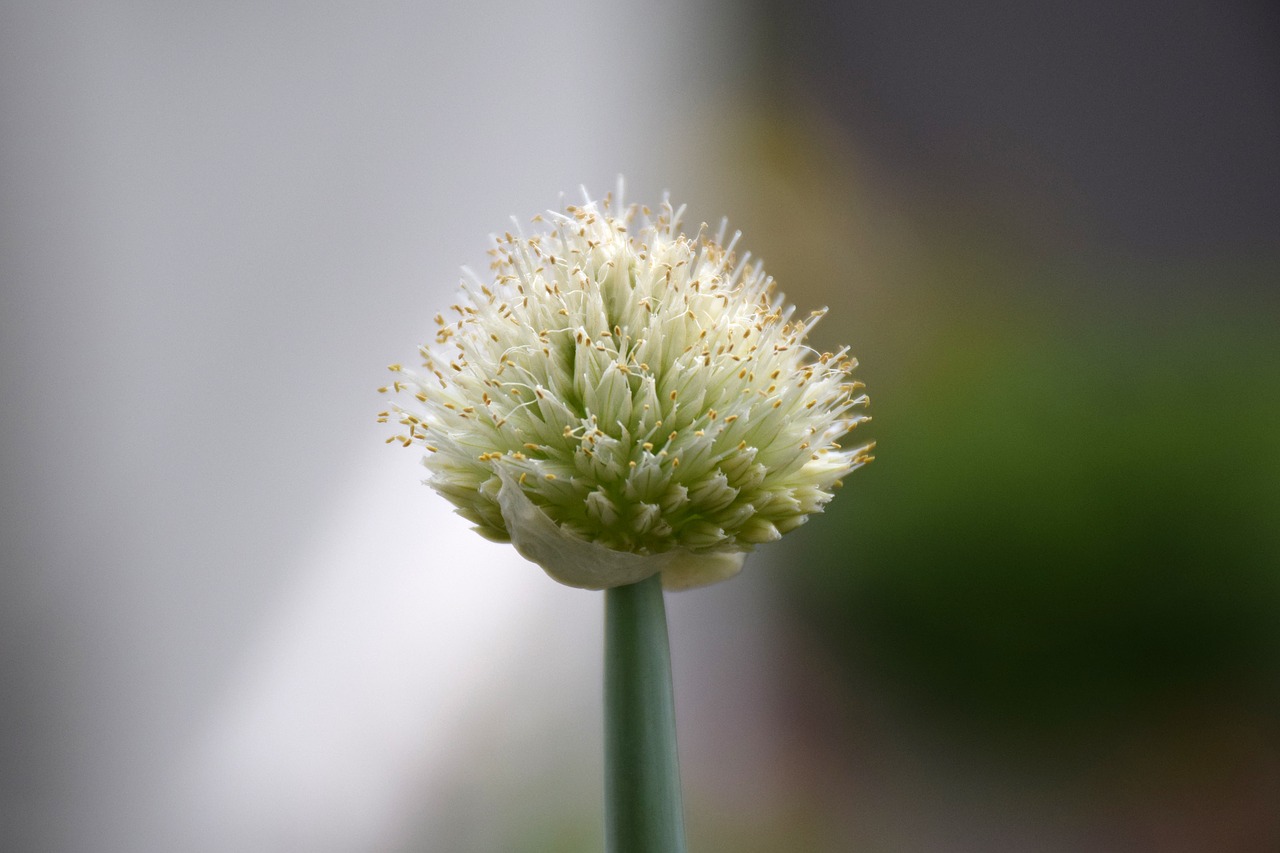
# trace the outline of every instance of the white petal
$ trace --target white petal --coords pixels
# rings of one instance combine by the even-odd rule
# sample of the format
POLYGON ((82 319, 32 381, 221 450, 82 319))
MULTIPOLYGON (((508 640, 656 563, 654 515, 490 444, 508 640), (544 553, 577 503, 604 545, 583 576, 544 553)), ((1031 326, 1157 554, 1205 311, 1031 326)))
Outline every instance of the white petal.
POLYGON ((662 580, 665 590, 681 590, 708 585, 734 576, 741 570, 746 556, 746 552, 723 552, 699 555, 679 548, 674 558, 663 571, 662 580))
POLYGON ((562 529, 525 495, 516 475, 499 465, 498 472, 502 480, 498 501, 513 545, 522 556, 538 565, 555 580, 572 587, 597 590, 638 582, 664 569, 674 556, 672 552, 648 556, 615 550, 580 538, 562 529))
POLYGON ((499 465, 497 469, 502 482, 498 500, 513 545, 522 556, 540 566, 551 577, 561 583, 577 588, 599 590, 637 582, 662 571, 664 589, 681 590, 707 585, 731 577, 739 572, 747 555, 740 552, 697 554, 679 548, 658 555, 641 555, 616 550, 580 538, 560 528, 524 494, 516 474, 499 465))

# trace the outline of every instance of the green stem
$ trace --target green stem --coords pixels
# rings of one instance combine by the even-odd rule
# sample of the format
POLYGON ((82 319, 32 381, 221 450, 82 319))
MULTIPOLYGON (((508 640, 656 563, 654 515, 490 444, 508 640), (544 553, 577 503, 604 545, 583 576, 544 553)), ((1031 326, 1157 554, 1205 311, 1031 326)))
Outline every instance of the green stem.
POLYGON ((677 750, 669 645, 660 573, 640 582, 606 590, 605 647, 605 801, 606 849, 610 853, 683 853, 686 849, 677 750))

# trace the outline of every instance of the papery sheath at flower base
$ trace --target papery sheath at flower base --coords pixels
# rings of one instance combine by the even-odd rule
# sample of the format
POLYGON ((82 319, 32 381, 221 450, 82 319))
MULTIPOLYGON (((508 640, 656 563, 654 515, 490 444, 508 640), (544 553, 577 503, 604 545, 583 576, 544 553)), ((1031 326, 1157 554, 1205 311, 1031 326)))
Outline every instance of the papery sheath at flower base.
POLYGON ((393 440, 424 448, 430 484, 487 538, 508 543, 562 584, 604 590, 660 574, 668 590, 704 585, 733 576, 754 546, 775 540, 822 510, 843 477, 869 460, 869 445, 844 450, 838 441, 868 417, 858 413, 868 400, 849 373, 856 364, 845 349, 820 354, 804 342, 823 311, 798 320, 760 264, 734 256, 738 235, 681 232, 681 213, 665 199, 655 212, 610 197, 534 217, 537 233, 496 236, 488 284, 469 273, 457 303, 437 318, 435 346, 421 346, 422 370, 392 364, 394 405, 379 417, 405 427, 393 440))

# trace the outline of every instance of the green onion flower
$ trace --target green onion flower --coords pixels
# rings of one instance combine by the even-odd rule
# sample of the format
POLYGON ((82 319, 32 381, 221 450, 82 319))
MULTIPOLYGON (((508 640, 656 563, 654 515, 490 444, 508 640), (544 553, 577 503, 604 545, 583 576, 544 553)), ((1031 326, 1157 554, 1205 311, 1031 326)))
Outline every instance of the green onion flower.
POLYGON ((736 233, 728 243, 703 227, 692 237, 680 232, 681 213, 666 200, 655 213, 606 198, 533 218, 541 233, 495 237, 491 284, 472 277, 448 316, 437 315, 436 347, 420 347, 424 372, 390 365, 397 378, 386 389, 401 402, 380 416, 406 428, 390 440, 425 447, 429 482, 489 539, 508 543, 563 584, 596 590, 634 583, 659 572, 668 589, 701 585, 734 575, 753 546, 777 539, 823 508, 843 477, 869 460, 869 445, 846 450, 837 442, 867 417, 855 412, 868 401, 848 373, 856 364, 846 349, 819 354, 804 342, 823 311, 798 321, 758 262, 735 258, 736 233))

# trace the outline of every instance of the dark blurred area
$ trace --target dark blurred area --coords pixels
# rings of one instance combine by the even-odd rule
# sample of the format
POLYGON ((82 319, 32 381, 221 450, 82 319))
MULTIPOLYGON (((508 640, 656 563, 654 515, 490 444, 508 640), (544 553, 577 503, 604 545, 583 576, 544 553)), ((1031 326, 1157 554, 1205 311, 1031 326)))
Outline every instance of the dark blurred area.
POLYGON ((919 0, 889 5, 815 2, 775 5, 766 12, 769 76, 776 95, 811 98, 825 116, 848 131, 901 188, 920 198, 990 211, 1017 221, 1047 248, 1090 254, 1102 252, 1149 261, 1218 258, 1225 252, 1274 251, 1280 230, 1276 193, 1280 185, 1280 105, 1279 13, 1274 4, 1255 2, 1067 2, 951 4, 919 0))
MULTIPOLYGON (((767 4, 761 83, 771 103, 748 132, 747 158, 768 177, 744 227, 792 299, 833 303, 821 347, 851 340, 874 403, 865 439, 878 440, 877 457, 793 543, 799 555, 772 575, 789 594, 795 637, 847 690, 824 704, 803 688, 780 702, 794 713, 804 750, 829 771, 811 784, 831 809, 854 811, 871 762, 895 763, 869 732, 892 730, 925 753, 931 779, 956 775, 951 795, 926 794, 892 846, 875 845, 875 817, 833 830, 821 849, 1260 851, 1280 849, 1280 445, 1280 67, 1276 7, 1259 3, 841 3, 767 4)), ((882 783, 905 798, 919 784, 886 767, 882 783)))

